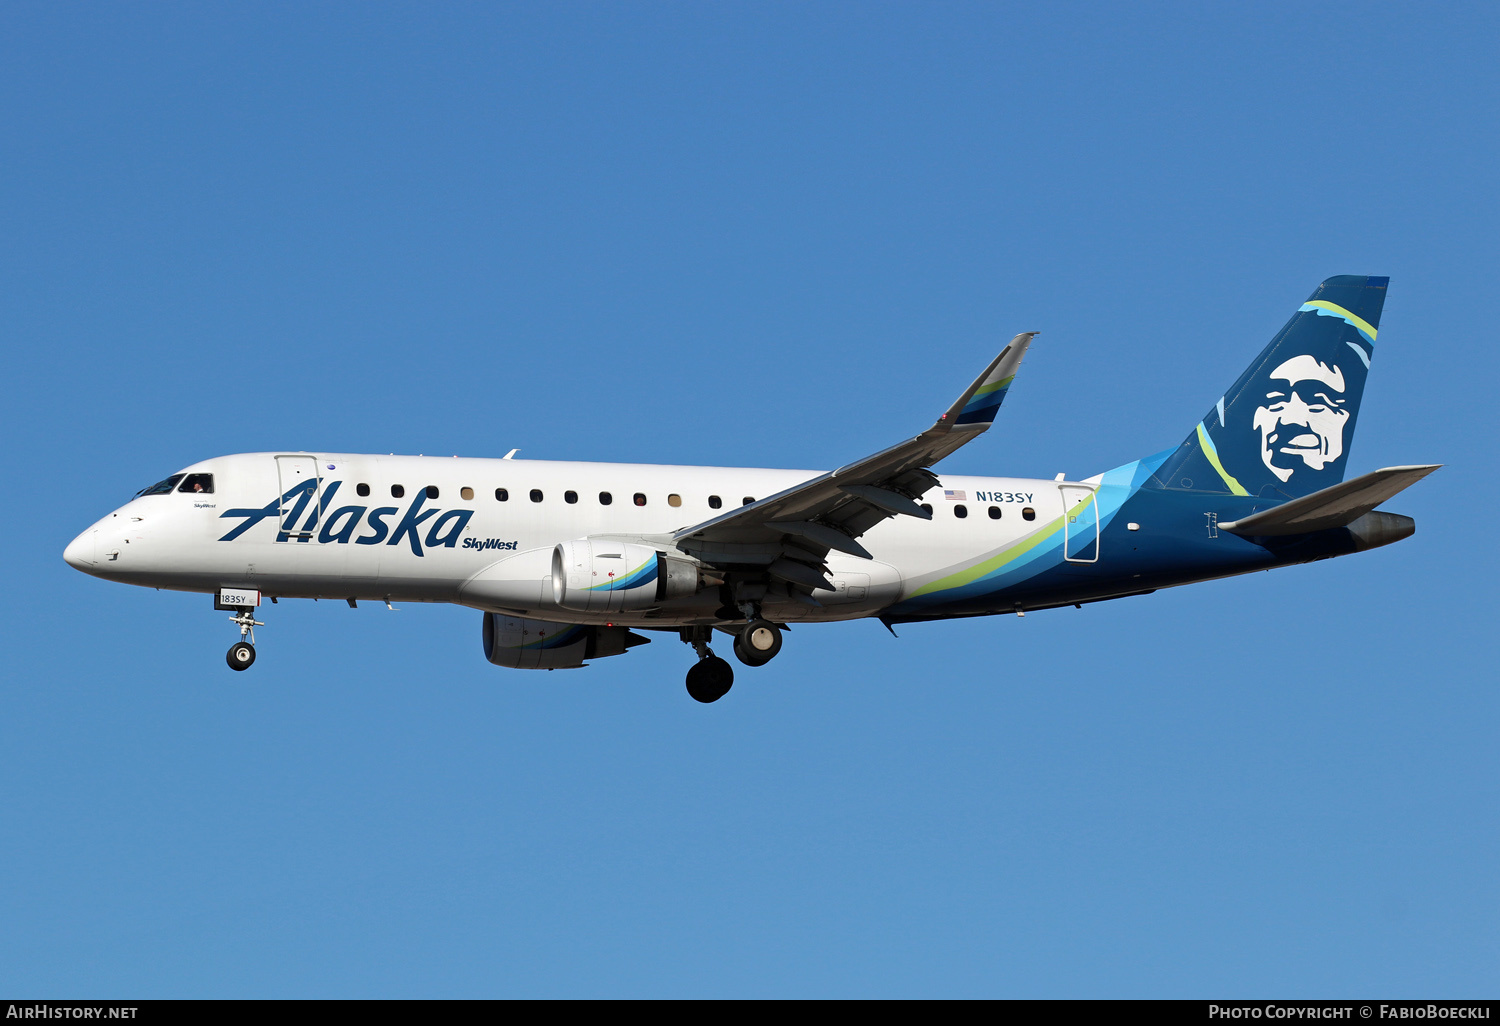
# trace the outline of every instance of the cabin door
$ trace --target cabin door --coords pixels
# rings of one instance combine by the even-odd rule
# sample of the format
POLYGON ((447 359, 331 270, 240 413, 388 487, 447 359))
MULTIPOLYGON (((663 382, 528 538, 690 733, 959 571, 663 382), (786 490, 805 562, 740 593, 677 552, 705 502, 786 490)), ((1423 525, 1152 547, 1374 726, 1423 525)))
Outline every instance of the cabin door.
POLYGON ((1071 563, 1095 563, 1099 560, 1100 528, 1095 492, 1091 486, 1078 484, 1060 484, 1064 513, 1064 559, 1071 563))
POLYGON ((299 454, 295 455, 279 455, 275 457, 278 475, 281 530, 276 540, 304 542, 310 541, 315 535, 321 512, 322 497, 316 456, 299 454))

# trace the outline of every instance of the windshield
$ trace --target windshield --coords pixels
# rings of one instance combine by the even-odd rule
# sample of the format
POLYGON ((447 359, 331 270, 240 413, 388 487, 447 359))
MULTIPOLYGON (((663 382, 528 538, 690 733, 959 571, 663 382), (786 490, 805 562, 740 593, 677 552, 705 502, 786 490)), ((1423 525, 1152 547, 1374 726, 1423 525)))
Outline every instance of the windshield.
POLYGON ((179 492, 208 494, 214 492, 213 475, 209 473, 188 474, 178 489, 179 492))
POLYGON ((141 496, 163 494, 170 493, 183 478, 184 474, 177 474, 141 490, 136 493, 137 497, 141 496))

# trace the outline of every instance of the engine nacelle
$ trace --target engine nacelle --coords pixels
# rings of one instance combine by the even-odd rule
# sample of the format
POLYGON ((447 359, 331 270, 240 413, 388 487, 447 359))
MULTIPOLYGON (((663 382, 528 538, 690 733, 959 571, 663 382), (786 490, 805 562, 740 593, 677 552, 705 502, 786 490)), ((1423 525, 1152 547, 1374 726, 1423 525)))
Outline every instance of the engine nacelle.
POLYGON ((622 627, 576 625, 514 617, 495 613, 485 613, 483 623, 483 646, 486 659, 495 665, 521 669, 579 668, 585 665, 585 660, 622 654, 629 648, 651 641, 622 627))
POLYGON ((561 543, 554 550, 552 562, 553 601, 559 606, 584 612, 603 613, 645 609, 671 599, 694 595, 701 585, 697 563, 637 544, 585 538, 561 543))

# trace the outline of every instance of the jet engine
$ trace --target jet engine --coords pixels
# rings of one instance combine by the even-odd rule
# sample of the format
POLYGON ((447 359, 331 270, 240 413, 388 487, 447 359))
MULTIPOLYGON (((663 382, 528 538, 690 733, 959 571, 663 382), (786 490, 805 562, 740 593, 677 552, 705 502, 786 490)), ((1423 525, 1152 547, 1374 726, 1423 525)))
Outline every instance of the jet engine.
POLYGON ((483 646, 486 659, 495 665, 521 669, 554 669, 583 667, 586 660, 621 654, 632 647, 651 641, 622 627, 574 625, 521 618, 485 612, 483 623, 483 646))
POLYGON ((643 545, 586 538, 561 543, 554 550, 552 562, 553 599, 558 606, 583 612, 604 613, 650 608, 670 599, 694 595, 701 585, 698 565, 689 559, 671 556, 643 545))

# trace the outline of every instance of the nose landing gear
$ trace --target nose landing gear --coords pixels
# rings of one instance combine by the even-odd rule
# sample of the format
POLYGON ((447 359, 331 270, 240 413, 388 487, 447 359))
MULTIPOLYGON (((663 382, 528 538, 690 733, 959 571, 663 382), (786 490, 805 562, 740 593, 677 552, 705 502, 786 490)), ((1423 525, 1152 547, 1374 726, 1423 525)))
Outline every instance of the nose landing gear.
POLYGON ((241 640, 230 647, 226 656, 226 661, 230 668, 237 671, 248 669, 254 662, 256 657, 253 628, 266 625, 253 619, 253 607, 241 607, 236 615, 229 619, 240 627, 241 640))
POLYGON ((239 671, 246 669, 255 661, 256 653, 252 644, 241 641, 231 646, 227 653, 226 660, 231 669, 239 671))

